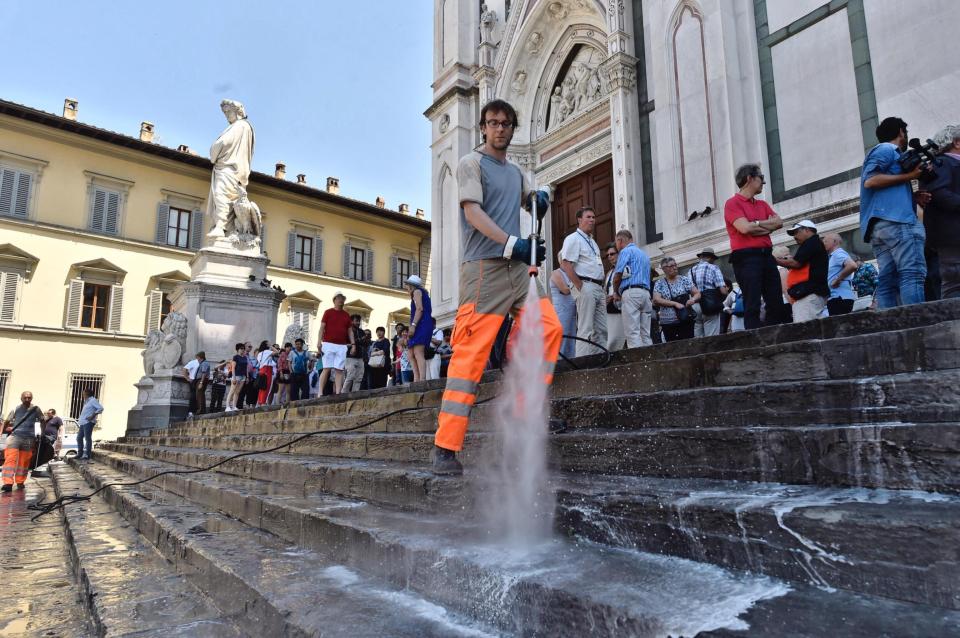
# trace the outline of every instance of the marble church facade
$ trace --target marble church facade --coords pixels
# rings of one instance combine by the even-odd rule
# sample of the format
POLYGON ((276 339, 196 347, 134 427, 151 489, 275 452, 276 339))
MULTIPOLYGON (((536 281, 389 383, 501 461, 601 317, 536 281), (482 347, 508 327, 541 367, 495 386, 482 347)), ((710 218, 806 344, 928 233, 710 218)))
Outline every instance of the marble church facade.
MULTIPOLYGON (((959 119, 952 95, 960 84, 960 70, 949 55, 920 54, 938 39, 941 26, 960 22, 960 3, 944 0, 916 0, 908 5, 894 0, 530 0, 435 0, 433 103, 425 113, 432 123, 432 286, 435 314, 442 326, 452 323, 458 296, 459 232, 456 169, 459 158, 480 144, 477 124, 481 105, 497 96, 516 105, 521 119, 510 154, 539 186, 550 185, 555 196, 545 233, 549 256, 555 255, 562 237, 573 229, 575 209, 588 203, 598 208, 597 237, 602 246, 620 228, 629 228, 653 258, 666 253, 687 264, 703 246, 713 246, 720 255, 730 252, 722 217, 723 202, 735 191, 734 172, 742 162, 760 161, 769 183, 764 195, 787 221, 810 217, 823 229, 841 232, 852 250, 873 257, 857 236, 859 172, 864 152, 875 144, 874 129, 881 118, 894 114, 908 121, 911 135, 925 138, 959 119)), ((790 242, 783 232, 773 238, 776 243, 790 242)))

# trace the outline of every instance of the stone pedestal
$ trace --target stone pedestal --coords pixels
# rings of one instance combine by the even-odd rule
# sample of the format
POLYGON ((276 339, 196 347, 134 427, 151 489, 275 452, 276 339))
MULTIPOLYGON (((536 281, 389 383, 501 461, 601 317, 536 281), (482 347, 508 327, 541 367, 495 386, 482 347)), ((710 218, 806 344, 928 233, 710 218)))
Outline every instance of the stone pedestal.
POLYGON ((126 436, 138 436, 148 434, 151 430, 165 428, 172 422, 184 420, 188 415, 190 398, 190 383, 184 378, 182 368, 163 370, 141 378, 135 385, 138 390, 138 402, 128 413, 126 436))
POLYGON ((266 270, 269 261, 267 257, 222 252, 214 248, 203 248, 191 261, 192 281, 179 286, 170 297, 172 308, 188 317, 189 326, 184 359, 193 358, 198 351, 204 351, 208 360, 213 365, 233 357, 235 343, 249 341, 256 345, 262 340, 275 341, 278 308, 285 295, 273 289, 265 282, 266 270))

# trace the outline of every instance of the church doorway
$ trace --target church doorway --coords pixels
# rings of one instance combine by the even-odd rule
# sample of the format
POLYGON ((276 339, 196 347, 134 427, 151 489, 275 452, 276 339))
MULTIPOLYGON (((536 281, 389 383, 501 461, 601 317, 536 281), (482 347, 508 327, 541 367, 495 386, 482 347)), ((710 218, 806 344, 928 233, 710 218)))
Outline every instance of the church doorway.
POLYGON ((551 218, 554 260, 566 236, 577 228, 576 212, 582 207, 588 205, 594 208, 596 215, 596 225, 594 235, 602 253, 607 243, 612 242, 616 231, 615 224, 612 165, 612 160, 607 160, 599 165, 564 181, 556 186, 551 218))

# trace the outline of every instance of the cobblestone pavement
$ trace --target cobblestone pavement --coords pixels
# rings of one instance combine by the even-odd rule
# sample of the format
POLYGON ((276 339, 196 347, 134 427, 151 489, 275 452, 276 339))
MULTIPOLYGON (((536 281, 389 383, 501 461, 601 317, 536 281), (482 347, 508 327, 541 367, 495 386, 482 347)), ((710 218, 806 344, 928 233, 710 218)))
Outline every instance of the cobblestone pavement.
POLYGON ((3 593, 0 609, 0 638, 52 638, 56 637, 71 638, 91 636, 91 632, 86 623, 86 613, 80 603, 79 590, 74 580, 61 515, 57 513, 45 516, 34 523, 29 520, 34 513, 26 507, 43 497, 45 489, 47 499, 53 499, 54 490, 50 480, 29 478, 24 489, 0 494, 0 588, 3 593))

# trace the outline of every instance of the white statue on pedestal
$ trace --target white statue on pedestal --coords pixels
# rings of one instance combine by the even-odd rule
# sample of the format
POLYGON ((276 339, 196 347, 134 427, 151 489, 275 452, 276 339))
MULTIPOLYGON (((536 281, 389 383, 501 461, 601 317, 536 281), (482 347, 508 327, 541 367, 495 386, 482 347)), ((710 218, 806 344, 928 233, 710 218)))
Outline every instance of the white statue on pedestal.
POLYGON ((142 353, 145 374, 149 376, 164 370, 170 370, 180 366, 186 344, 187 330, 187 321, 185 316, 179 312, 173 311, 167 315, 159 331, 152 328, 147 334, 144 341, 146 348, 142 353))
POLYGON ((206 210, 208 217, 215 221, 207 237, 214 243, 219 239, 226 239, 238 249, 259 247, 260 237, 260 212, 258 207, 247 198, 246 188, 248 183, 254 148, 254 130, 249 122, 243 104, 232 100, 223 100, 220 107, 230 124, 212 145, 209 156, 214 165, 206 210))

